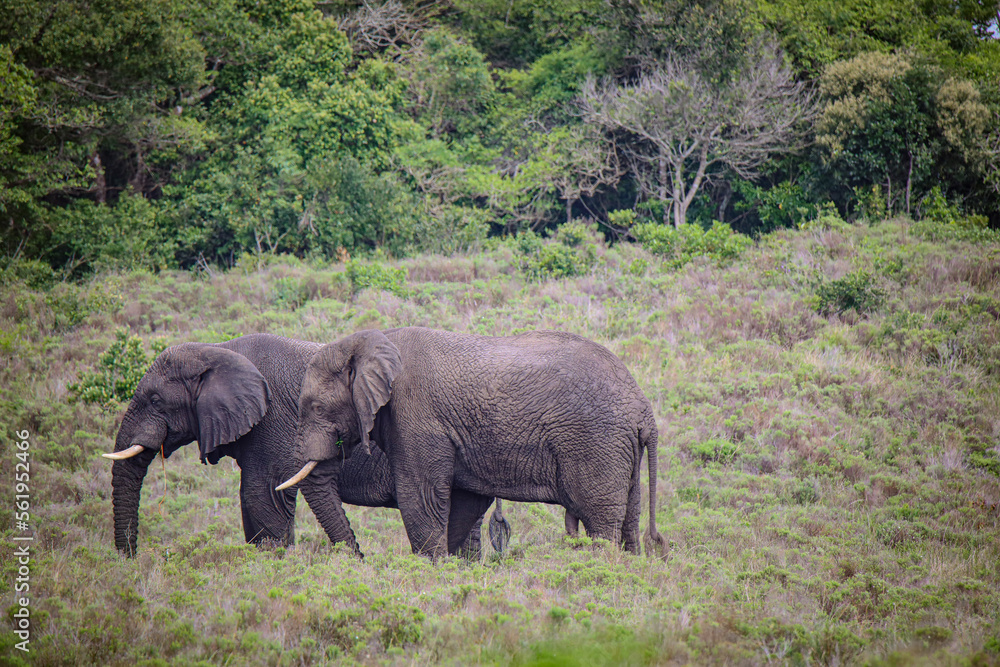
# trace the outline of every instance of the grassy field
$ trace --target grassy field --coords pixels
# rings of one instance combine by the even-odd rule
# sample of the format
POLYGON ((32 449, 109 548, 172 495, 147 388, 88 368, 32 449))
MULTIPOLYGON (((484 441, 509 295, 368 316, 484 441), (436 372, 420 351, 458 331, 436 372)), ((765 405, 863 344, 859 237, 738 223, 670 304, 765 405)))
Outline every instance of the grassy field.
POLYGON ((771 234, 726 259, 653 254, 629 243, 608 247, 592 238, 545 245, 554 261, 532 264, 517 243, 499 243, 477 254, 450 258, 423 256, 398 262, 322 264, 283 258, 245 258, 231 271, 104 274, 83 284, 50 284, 41 276, 6 276, 0 297, 0 421, 5 427, 0 515, 5 621, 0 639, 0 662, 39 664, 449 664, 550 665, 765 664, 1000 664, 1000 241, 986 233, 973 242, 950 227, 894 220, 871 226, 823 225, 771 234), (411 554, 397 510, 347 508, 366 560, 332 549, 304 502, 299 503, 295 549, 262 550, 244 544, 237 499, 239 472, 230 458, 215 467, 199 465, 195 446, 151 466, 143 492, 138 558, 123 561, 113 547, 109 452, 122 406, 74 402, 70 386, 108 368, 101 358, 123 328, 140 337, 145 354, 181 341, 215 342, 258 331, 324 342, 359 329, 408 325, 498 335, 539 327, 576 332, 604 344, 623 359, 655 406, 660 434, 658 526, 671 545, 667 561, 627 555, 608 545, 563 537, 561 507, 511 503, 512 549, 508 557, 431 562, 411 554), (30 431, 32 523, 36 536, 30 578, 31 654, 14 650, 14 431, 30 431))

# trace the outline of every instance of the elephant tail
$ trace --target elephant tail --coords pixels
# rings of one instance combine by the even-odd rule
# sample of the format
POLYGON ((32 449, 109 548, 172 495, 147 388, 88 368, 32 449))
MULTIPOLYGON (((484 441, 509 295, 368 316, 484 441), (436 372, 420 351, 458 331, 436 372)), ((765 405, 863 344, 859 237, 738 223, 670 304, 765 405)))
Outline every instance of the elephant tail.
POLYGON ((654 417, 649 411, 639 433, 640 443, 647 451, 649 495, 649 525, 645 540, 647 554, 655 554, 663 559, 667 559, 668 545, 665 539, 658 531, 656 527, 657 487, 658 474, 657 473, 658 435, 654 417))
POLYGON ((498 554, 502 556, 506 554, 511 534, 511 528, 509 523, 503 515, 502 508, 502 500, 496 497, 495 507, 490 520, 488 528, 489 537, 494 550, 498 554))

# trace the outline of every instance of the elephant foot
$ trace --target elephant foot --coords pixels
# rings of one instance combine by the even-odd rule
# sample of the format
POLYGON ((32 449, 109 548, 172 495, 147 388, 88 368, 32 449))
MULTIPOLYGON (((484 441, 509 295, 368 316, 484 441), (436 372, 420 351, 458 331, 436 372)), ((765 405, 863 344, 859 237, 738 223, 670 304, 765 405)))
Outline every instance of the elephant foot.
POLYGON ((579 533, 579 519, 567 510, 566 510, 564 519, 565 529, 569 537, 578 537, 579 533))

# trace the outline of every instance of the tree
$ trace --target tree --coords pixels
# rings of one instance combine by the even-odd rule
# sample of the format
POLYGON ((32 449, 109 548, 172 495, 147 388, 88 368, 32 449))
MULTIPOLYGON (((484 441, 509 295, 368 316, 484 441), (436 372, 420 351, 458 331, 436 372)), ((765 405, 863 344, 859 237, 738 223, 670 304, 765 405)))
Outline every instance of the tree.
MULTIPOLYGON (((618 133, 621 146, 632 159, 639 179, 660 202, 669 203, 675 227, 686 222, 687 211, 701 187, 715 175, 713 168, 727 168, 742 178, 752 178, 759 167, 775 153, 794 149, 799 143, 802 122, 813 117, 812 97, 803 84, 795 81, 776 50, 764 46, 751 55, 725 85, 719 85, 698 69, 693 58, 670 57, 656 70, 641 74, 635 83, 620 85, 607 79, 600 83, 592 79, 585 84, 580 99, 586 121, 604 128, 608 133, 618 133)), ((668 211, 664 208, 664 223, 668 222, 668 211)))
POLYGON ((534 159, 546 166, 549 174, 548 179, 565 203, 566 222, 572 221, 572 206, 584 196, 593 196, 602 186, 615 186, 625 171, 615 143, 591 126, 578 126, 561 126, 544 135, 542 148, 534 159))
POLYGON ((410 79, 408 88, 414 112, 424 120, 435 138, 448 134, 477 134, 476 130, 482 131, 483 116, 491 107, 495 97, 495 86, 485 59, 480 51, 458 39, 447 30, 440 29, 427 32, 423 42, 413 51, 411 66, 408 70, 410 79))
POLYGON ((0 93, 0 145, 0 206, 8 219, 3 232, 9 252, 16 246, 33 257, 45 257, 55 265, 81 259, 52 233, 65 224, 64 206, 85 199, 70 215, 88 216, 86 202, 112 206, 121 194, 131 191, 147 196, 159 196, 176 166, 202 147, 205 131, 196 114, 183 113, 190 100, 198 100, 210 77, 205 70, 206 53, 172 0, 106 0, 98 3, 79 0, 22 0, 6 3, 0 15, 0 70, 6 70, 0 93))
POLYGON ((994 29, 998 11, 996 0, 759 0, 762 23, 775 33, 798 71, 811 78, 820 77, 825 67, 838 60, 845 60, 866 52, 902 52, 925 57, 962 68, 978 69, 988 59, 996 63, 997 54, 994 29))
POLYGON ((390 210, 399 198, 397 183, 378 174, 389 167, 391 153, 397 142, 397 110, 403 99, 403 86, 392 65, 377 59, 357 60, 347 37, 338 29, 336 21, 312 10, 285 16, 280 30, 264 31, 250 47, 253 52, 270 54, 266 62, 254 57, 238 78, 227 80, 212 100, 207 118, 217 133, 203 160, 171 194, 180 199, 178 210, 187 232, 183 258, 189 261, 200 254, 221 259, 249 250, 303 253, 313 250, 332 252, 338 245, 367 248, 385 244, 395 253, 406 238, 389 238, 394 217, 373 223, 372 215, 390 210))
POLYGON ((867 189, 874 185, 885 186, 886 208, 910 213, 914 189, 927 192, 935 185, 944 186, 944 190, 964 194, 975 187, 970 181, 982 181, 996 159, 996 152, 990 148, 990 131, 996 126, 995 115, 981 100, 979 92, 970 82, 952 77, 944 77, 939 69, 901 55, 871 52, 829 65, 819 83, 824 106, 817 123, 817 143, 823 152, 824 167, 836 185, 854 190, 867 189))

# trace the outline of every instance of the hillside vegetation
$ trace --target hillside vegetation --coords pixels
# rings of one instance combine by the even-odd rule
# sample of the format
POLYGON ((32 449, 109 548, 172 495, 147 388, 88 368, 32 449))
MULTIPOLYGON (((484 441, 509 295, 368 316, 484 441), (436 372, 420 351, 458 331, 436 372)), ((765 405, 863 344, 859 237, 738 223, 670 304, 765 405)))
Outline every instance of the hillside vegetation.
MULTIPOLYGON (((245 255, 229 270, 104 272, 77 283, 60 283, 41 268, 5 273, 0 291, 0 423, 30 432, 35 559, 32 565, 32 654, 22 656, 7 625, 0 635, 0 653, 13 664, 196 664, 304 665, 340 661, 346 664, 654 665, 659 664, 996 664, 1000 657, 1000 241, 994 233, 953 221, 893 219, 853 226, 828 213, 796 230, 780 230, 752 242, 724 230, 647 235, 646 245, 613 244, 583 225, 564 227, 558 240, 524 236, 451 257, 423 253, 404 260, 305 261, 265 254, 245 255), (658 526, 671 545, 667 560, 630 556, 609 545, 564 537, 560 507, 511 503, 512 545, 506 558, 428 560, 411 554, 397 510, 347 508, 366 559, 333 549, 301 499, 294 549, 263 550, 243 544, 235 463, 200 466, 195 446, 151 466, 143 492, 138 557, 122 560, 113 547, 109 452, 129 387, 159 348, 182 341, 218 341, 258 331, 324 342, 359 329, 407 325, 498 335, 544 327, 576 332, 605 345, 622 358, 654 405, 660 434, 658 526)), ((12 507, 0 505, 0 553, 5 582, 13 581, 12 507)), ((10 490, 12 449, 4 446, 3 479, 10 490)), ((10 608, 13 588, 5 583, 2 605, 10 608)))

